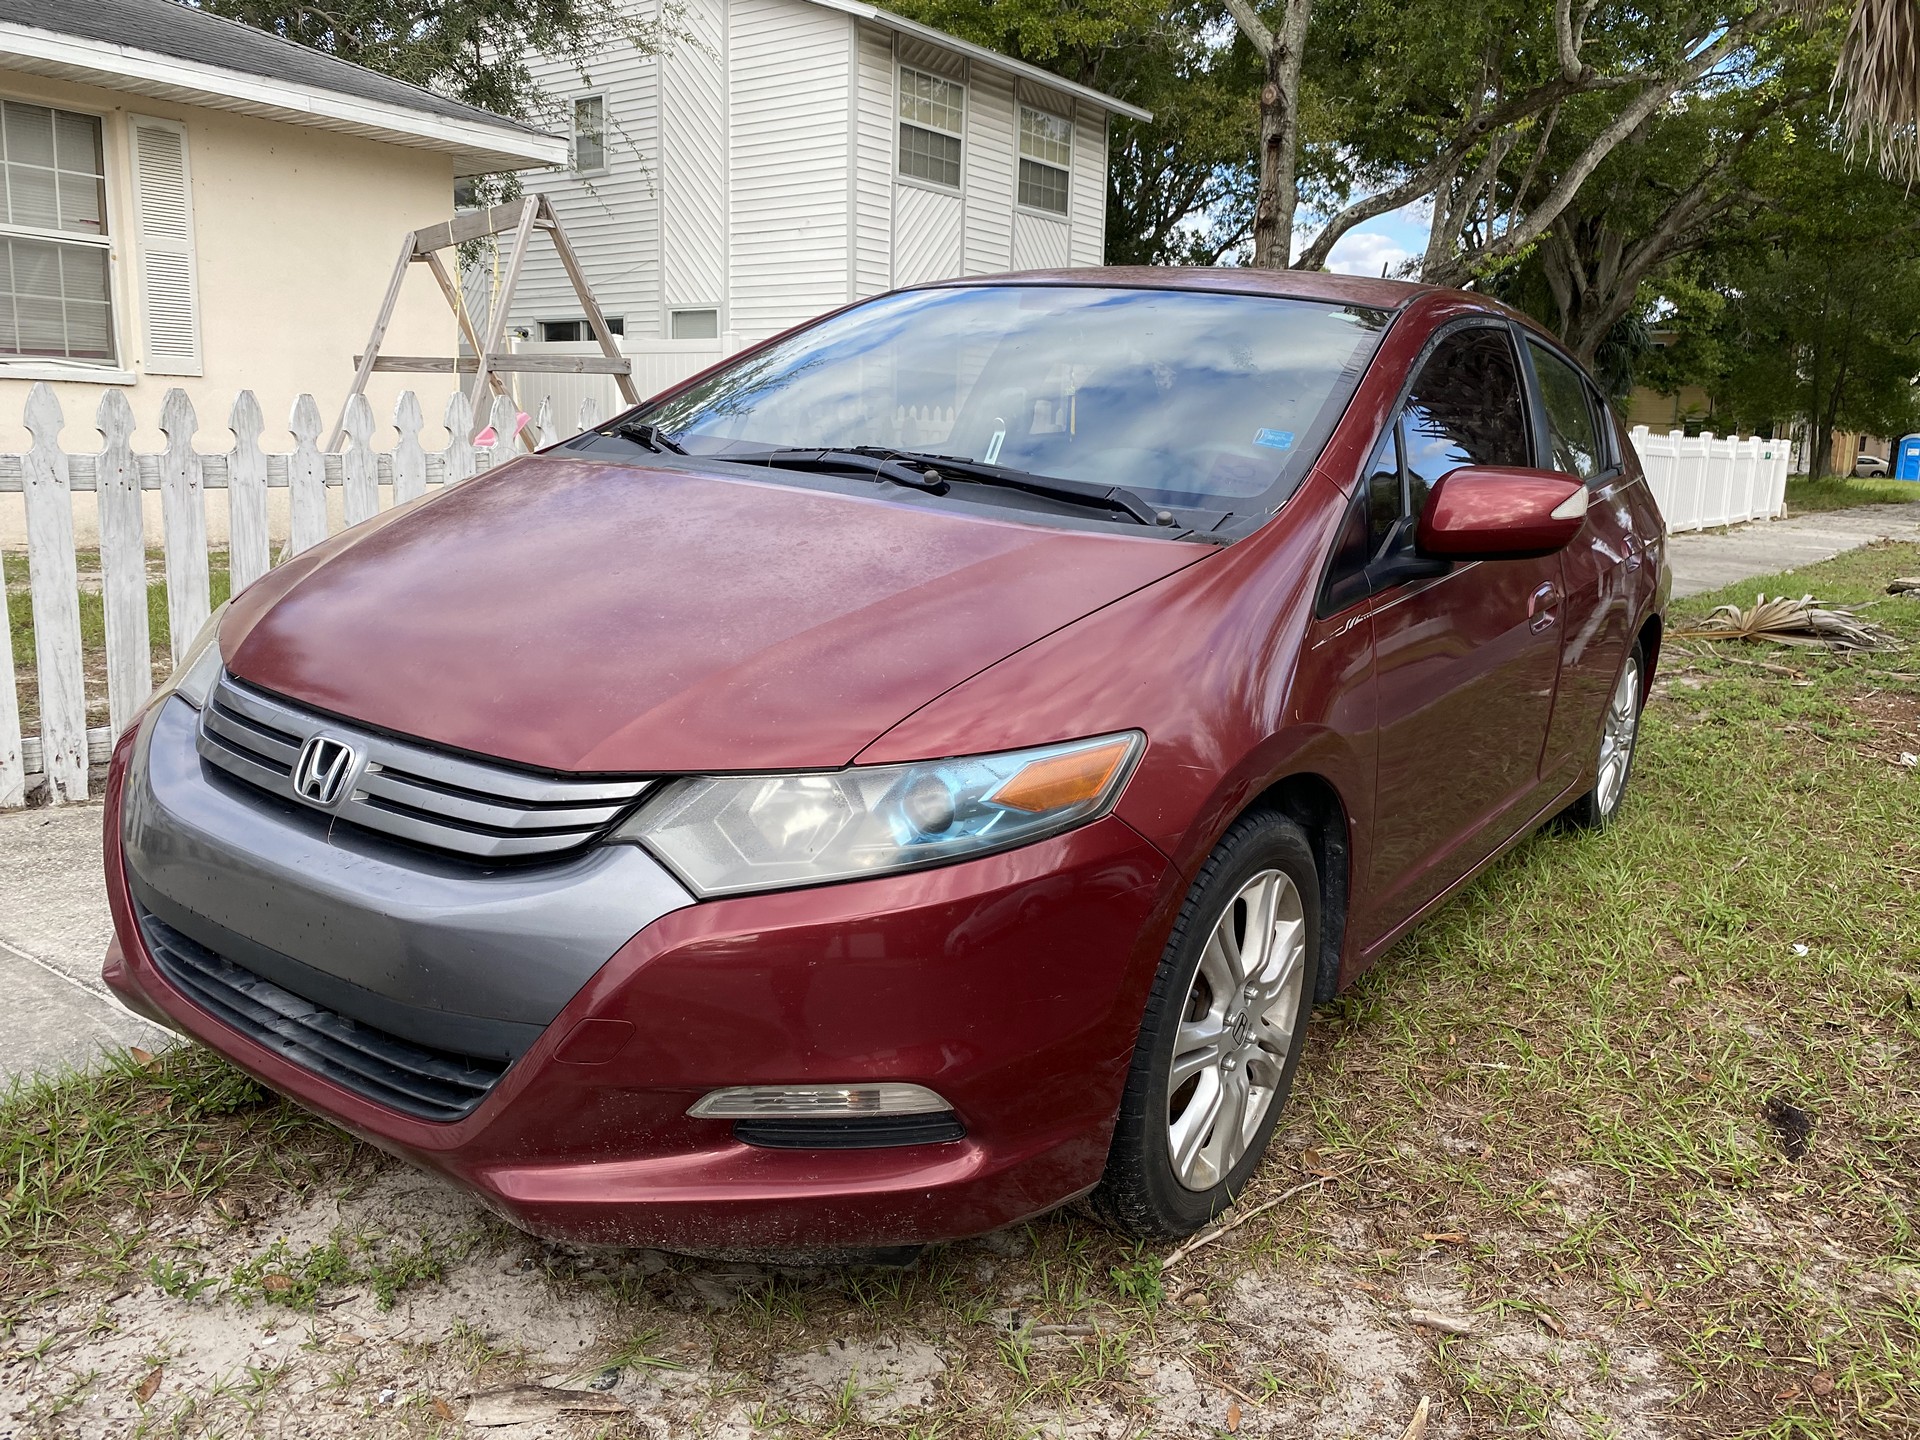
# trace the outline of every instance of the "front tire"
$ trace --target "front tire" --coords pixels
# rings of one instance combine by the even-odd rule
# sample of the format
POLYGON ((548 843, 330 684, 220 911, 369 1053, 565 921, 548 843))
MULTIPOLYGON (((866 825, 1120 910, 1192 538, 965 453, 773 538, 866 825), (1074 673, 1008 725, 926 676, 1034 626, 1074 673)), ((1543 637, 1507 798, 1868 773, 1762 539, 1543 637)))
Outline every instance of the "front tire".
POLYGON ((1602 830, 1610 826, 1619 814, 1631 774, 1639 722, 1645 699, 1645 661, 1643 648, 1637 641, 1625 662, 1603 715, 1593 788, 1564 812, 1564 821, 1578 829, 1602 830))
POLYGON ((1219 842, 1191 888, 1170 936, 1150 993, 1103 1179, 1092 1197, 1097 1211, 1135 1238, 1173 1238, 1193 1233, 1233 1203, 1259 1165, 1290 1091, 1310 1018, 1319 951, 1319 885, 1311 848, 1297 824, 1272 812, 1256 812, 1239 820, 1219 842))

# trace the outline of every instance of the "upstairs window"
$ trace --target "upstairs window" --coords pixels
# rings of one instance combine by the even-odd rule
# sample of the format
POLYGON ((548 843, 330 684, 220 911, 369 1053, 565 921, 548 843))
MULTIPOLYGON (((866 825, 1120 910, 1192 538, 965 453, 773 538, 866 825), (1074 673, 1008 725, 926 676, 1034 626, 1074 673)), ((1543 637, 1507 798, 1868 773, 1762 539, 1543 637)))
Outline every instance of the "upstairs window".
POLYGON ((964 124, 964 86, 941 77, 902 66, 900 73, 899 110, 899 174, 957 190, 961 183, 962 133, 964 124))
POLYGON ((1069 207, 1069 179, 1072 160, 1072 125, 1068 119, 1023 105, 1020 112, 1018 200, 1021 205, 1065 215, 1069 207))
POLYGON ((38 358, 103 363, 114 361, 101 122, 97 117, 11 101, 0 103, 0 167, 5 179, 0 194, 0 359, 38 358))
POLYGON ((606 169, 606 134, 604 97, 597 95, 576 97, 573 103, 573 168, 576 173, 595 173, 606 169))

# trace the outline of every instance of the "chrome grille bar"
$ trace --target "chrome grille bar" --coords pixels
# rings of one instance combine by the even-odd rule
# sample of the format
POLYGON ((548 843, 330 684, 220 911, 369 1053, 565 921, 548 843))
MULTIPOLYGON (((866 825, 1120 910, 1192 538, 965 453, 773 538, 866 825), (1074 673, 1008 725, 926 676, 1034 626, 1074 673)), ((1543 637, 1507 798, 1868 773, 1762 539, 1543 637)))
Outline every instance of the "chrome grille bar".
POLYGON ((197 742, 201 758, 235 778, 285 800, 322 810, 349 824, 425 847, 484 861, 559 856, 596 840, 649 788, 650 780, 631 778, 548 776, 470 759, 373 732, 305 710, 223 673, 202 713, 197 742), (363 761, 350 787, 330 805, 315 806, 296 791, 292 778, 303 744, 318 734, 350 745, 363 761))

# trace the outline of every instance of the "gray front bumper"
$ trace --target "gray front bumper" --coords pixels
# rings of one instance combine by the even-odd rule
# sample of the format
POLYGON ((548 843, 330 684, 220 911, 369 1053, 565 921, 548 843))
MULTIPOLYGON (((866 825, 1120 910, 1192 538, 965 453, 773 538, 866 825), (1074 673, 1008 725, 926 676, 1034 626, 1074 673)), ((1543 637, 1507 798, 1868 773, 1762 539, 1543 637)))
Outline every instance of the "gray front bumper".
POLYGON ((668 872, 636 845, 604 843, 556 864, 494 867, 448 859, 393 843, 248 786, 205 764, 196 750, 197 711, 172 696, 148 719, 136 748, 122 805, 122 835, 130 887, 138 906, 207 949, 314 1004, 422 1046, 494 1059, 517 1059, 580 988, 622 945, 654 920, 693 901, 668 872))

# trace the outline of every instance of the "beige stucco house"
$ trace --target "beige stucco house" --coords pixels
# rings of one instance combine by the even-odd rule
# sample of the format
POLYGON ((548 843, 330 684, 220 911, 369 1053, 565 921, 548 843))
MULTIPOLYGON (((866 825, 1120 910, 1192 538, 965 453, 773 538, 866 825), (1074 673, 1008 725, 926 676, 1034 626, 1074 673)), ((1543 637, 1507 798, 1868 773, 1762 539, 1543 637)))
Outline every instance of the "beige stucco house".
MULTIPOLYGON (((565 162, 568 142, 171 0, 0 0, 0 451, 21 448, 20 407, 35 380, 53 381, 71 424, 88 425, 104 392, 122 389, 151 442, 164 392, 177 384, 192 396, 204 430, 218 431, 239 388, 255 390, 271 428, 282 425, 298 392, 313 392, 330 422, 347 389, 406 232, 450 217, 455 177, 565 162)), ((447 303, 417 266, 385 342, 391 352, 452 355, 455 333, 447 303)), ((402 378, 410 378, 434 418, 453 377, 378 377, 369 392, 378 417, 389 415, 402 378)), ((284 436, 269 429, 268 448, 284 448, 284 436)))

